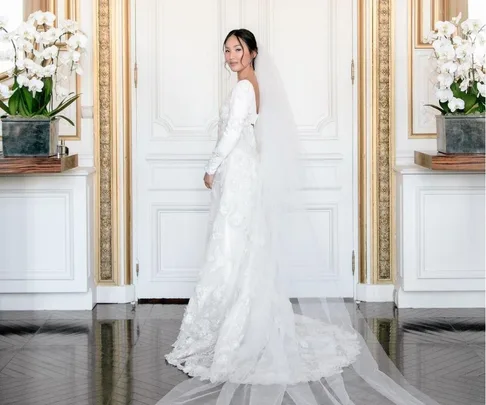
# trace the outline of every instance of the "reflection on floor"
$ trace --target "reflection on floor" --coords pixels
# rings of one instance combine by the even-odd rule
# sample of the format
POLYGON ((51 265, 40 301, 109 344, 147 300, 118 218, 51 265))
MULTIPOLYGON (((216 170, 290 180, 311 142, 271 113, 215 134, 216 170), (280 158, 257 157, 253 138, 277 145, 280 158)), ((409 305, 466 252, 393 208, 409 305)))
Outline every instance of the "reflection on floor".
MULTIPOLYGON (((0 404, 35 405, 99 404, 106 405, 153 405, 175 385, 186 378, 183 373, 165 363, 164 356, 177 336, 184 305, 122 305, 99 305, 92 311, 52 311, 24 312, 8 311, 0 312, 0 404)), ((444 405, 481 405, 485 403, 485 342, 484 309, 394 310, 391 304, 362 304, 359 309, 391 358, 404 374, 408 381, 444 405)))

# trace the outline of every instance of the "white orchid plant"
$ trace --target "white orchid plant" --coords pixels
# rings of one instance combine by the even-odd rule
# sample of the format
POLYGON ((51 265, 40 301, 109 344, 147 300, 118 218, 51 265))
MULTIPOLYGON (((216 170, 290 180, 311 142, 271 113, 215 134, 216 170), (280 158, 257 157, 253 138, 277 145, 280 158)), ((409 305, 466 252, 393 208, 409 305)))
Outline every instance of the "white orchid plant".
POLYGON ((428 36, 425 41, 432 44, 434 50, 432 57, 434 63, 433 78, 435 93, 440 105, 425 104, 440 111, 443 115, 450 114, 485 114, 486 83, 486 27, 480 20, 469 19, 461 23, 461 14, 449 21, 437 21, 434 30, 428 36))
POLYGON ((47 119, 53 119, 58 116, 66 120, 74 126, 72 121, 59 113, 73 103, 81 95, 71 93, 61 85, 74 73, 83 74, 80 62, 81 56, 85 51, 87 43, 87 36, 80 31, 76 22, 71 20, 60 21, 59 27, 53 26, 57 16, 50 12, 36 11, 14 31, 10 32, 6 30, 7 19, 0 16, 0 41, 7 41, 13 46, 3 53, 0 58, 11 62, 12 67, 8 72, 8 77, 14 80, 10 86, 0 83, 0 108, 4 110, 7 116, 36 117, 43 117, 47 119), (59 105, 53 106, 55 97, 60 99, 59 105))

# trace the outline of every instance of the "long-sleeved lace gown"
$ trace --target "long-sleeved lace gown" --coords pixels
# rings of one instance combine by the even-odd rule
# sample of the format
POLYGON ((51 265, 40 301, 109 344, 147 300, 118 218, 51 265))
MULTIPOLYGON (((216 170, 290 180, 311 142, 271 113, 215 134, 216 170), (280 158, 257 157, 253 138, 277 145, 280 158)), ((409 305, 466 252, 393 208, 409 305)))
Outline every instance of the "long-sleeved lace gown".
POLYGON ((253 86, 248 80, 241 80, 236 85, 221 108, 218 141, 206 168, 208 174, 215 174, 212 191, 207 257, 193 296, 186 309, 179 335, 170 354, 166 356, 167 361, 190 375, 214 382, 224 381, 246 384, 288 384, 313 381, 339 373, 343 368, 354 361, 360 350, 360 345, 354 334, 336 326, 295 314, 290 301, 281 291, 276 282, 277 267, 268 253, 269 236, 265 224, 265 219, 259 206, 261 189, 259 173, 259 155, 253 127, 258 117, 253 86))

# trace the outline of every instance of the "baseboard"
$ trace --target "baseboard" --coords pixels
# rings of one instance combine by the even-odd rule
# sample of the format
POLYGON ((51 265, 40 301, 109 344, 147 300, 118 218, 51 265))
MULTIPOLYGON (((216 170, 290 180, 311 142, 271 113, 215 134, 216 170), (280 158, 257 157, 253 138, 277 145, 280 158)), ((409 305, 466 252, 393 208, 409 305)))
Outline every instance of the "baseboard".
POLYGON ((84 293, 30 293, 26 294, 16 293, 4 293, 0 294, 0 311, 25 311, 48 310, 92 310, 96 303, 95 295, 96 291, 90 290, 84 293))
POLYGON ((397 291, 394 301, 398 308, 485 308, 485 292, 477 291, 404 291, 400 287, 397 291))
POLYGON ((129 303, 135 301, 135 289, 134 285, 120 286, 103 286, 99 285, 97 288, 97 303, 129 303))
POLYGON ((362 284, 358 284, 356 290, 356 301, 373 302, 393 302, 394 285, 390 284, 378 285, 362 284))

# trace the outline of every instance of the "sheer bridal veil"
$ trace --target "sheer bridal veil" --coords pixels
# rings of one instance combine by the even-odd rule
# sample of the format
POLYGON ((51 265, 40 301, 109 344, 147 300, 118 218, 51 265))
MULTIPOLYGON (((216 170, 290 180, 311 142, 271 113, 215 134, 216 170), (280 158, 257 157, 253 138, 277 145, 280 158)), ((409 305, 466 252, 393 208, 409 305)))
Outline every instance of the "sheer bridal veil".
MULTIPOLYGON (((157 405, 278 405, 282 404, 295 405, 439 405, 438 403, 410 385, 388 357, 363 318, 353 305, 336 296, 327 298, 329 291, 338 292, 340 287, 331 280, 321 297, 297 298, 289 297, 289 288, 294 280, 296 272, 303 271, 319 274, 324 265, 325 258, 322 253, 304 202, 302 187, 304 183, 304 172, 301 164, 299 139, 290 104, 278 71, 266 49, 260 49, 256 61, 256 72, 260 90, 260 110, 255 129, 260 159, 260 200, 257 227, 264 223, 266 230, 254 229, 268 236, 269 243, 263 252, 262 285, 268 282, 274 283, 279 291, 291 300, 295 314, 311 318, 331 328, 339 328, 355 338, 358 349, 353 362, 342 369, 305 381, 280 381, 273 383, 255 381, 250 384, 236 381, 202 381, 198 378, 193 378, 178 384, 157 405), (306 260, 304 264, 296 262, 297 250, 301 248, 304 234, 306 260)), ((312 361, 312 356, 322 356, 322 352, 313 351, 313 344, 311 340, 307 354, 312 361)), ((275 347, 275 367, 279 367, 281 356, 275 347)), ((309 337, 316 324, 308 323, 309 337)), ((269 340, 268 345, 284 346, 269 340)), ((262 350, 261 346, 254 346, 255 351, 262 350)), ((282 326, 294 329, 295 324, 282 326)), ((266 325, 256 325, 255 332, 260 328, 266 325)))

